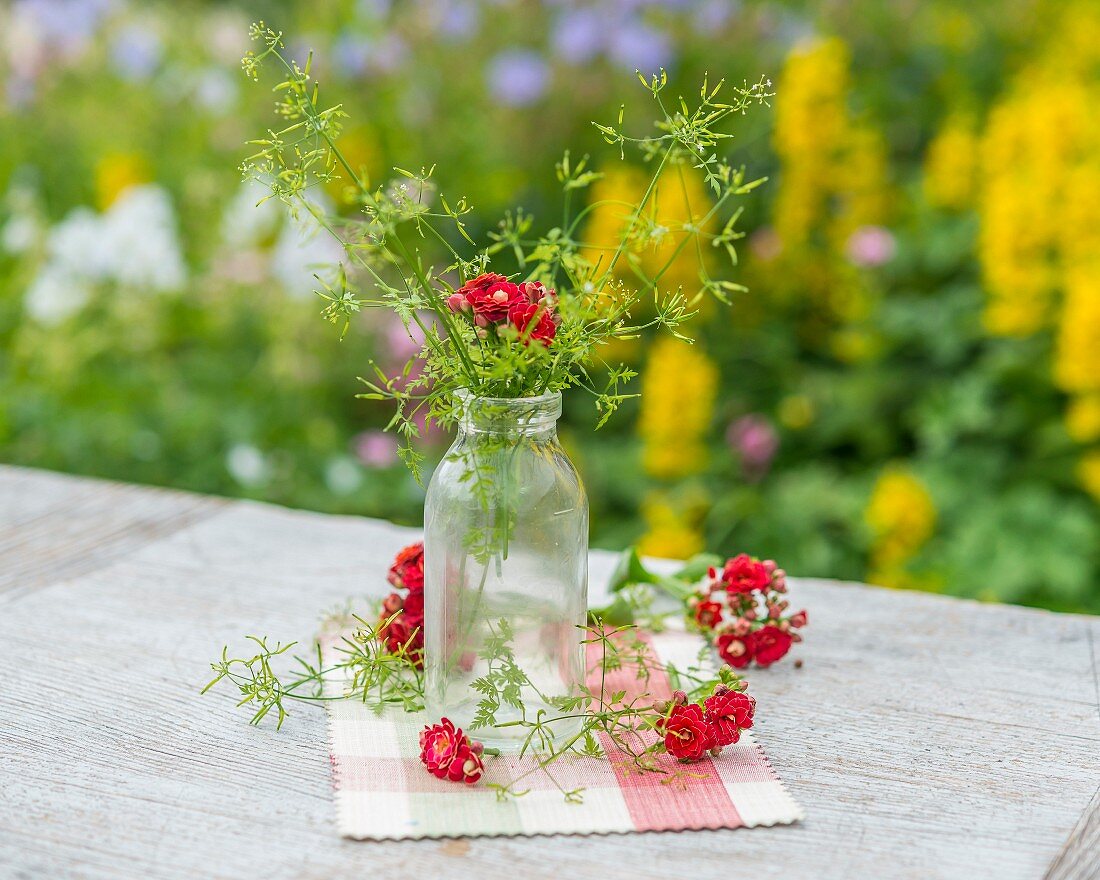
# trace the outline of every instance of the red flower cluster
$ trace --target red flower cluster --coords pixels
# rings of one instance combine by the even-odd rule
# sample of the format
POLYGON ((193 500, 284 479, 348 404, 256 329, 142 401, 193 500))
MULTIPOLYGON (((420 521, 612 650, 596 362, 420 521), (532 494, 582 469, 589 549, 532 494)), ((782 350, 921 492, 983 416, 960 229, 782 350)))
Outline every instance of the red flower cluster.
POLYGON ((723 747, 737 742, 743 730, 752 727, 756 701, 746 693, 721 685, 701 704, 687 702, 687 696, 681 691, 674 692, 672 702, 655 707, 665 715, 657 726, 658 732, 663 735, 665 747, 669 754, 685 762, 698 761, 708 754, 717 755, 723 747))
POLYGON ((765 667, 781 659, 801 637, 796 631, 807 624, 807 612, 803 610, 785 616, 790 603, 783 597, 787 590, 785 572, 772 560, 759 561, 743 553, 728 560, 721 569, 711 568, 707 579, 688 601, 692 621, 697 628, 712 638, 721 659, 734 668, 743 668, 755 661, 757 665, 765 667))
POLYGON ((407 594, 403 596, 398 592, 392 592, 383 600, 379 621, 378 636, 392 654, 404 651, 417 666, 422 665, 424 641, 423 637, 424 615, 423 597, 424 577, 423 542, 417 542, 401 550, 389 570, 387 580, 398 591, 407 590, 407 594))
POLYGON ((554 290, 545 288, 541 282, 512 283, 504 275, 485 273, 467 282, 446 300, 452 312, 465 314, 471 318, 480 337, 487 338, 491 333, 497 333, 502 326, 512 327, 526 346, 533 339, 548 347, 553 343, 560 318, 555 312, 556 295, 554 290))
POLYGON ((438 724, 426 726, 419 736, 420 758, 430 773, 438 778, 473 784, 480 779, 484 769, 482 758, 483 747, 481 743, 470 739, 463 731, 445 717, 438 724))

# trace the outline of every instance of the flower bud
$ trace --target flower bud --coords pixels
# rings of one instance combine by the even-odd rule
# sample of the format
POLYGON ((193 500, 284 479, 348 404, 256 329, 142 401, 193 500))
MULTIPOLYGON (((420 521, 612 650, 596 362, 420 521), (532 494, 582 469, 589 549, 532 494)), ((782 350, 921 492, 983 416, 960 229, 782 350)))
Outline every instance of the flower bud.
POLYGON ((400 595, 396 593, 391 593, 383 600, 382 607, 382 611, 387 617, 394 614, 403 608, 403 601, 400 595))
POLYGON ((672 695, 672 701, 674 705, 685 705, 688 701, 686 693, 681 690, 675 690, 672 695))

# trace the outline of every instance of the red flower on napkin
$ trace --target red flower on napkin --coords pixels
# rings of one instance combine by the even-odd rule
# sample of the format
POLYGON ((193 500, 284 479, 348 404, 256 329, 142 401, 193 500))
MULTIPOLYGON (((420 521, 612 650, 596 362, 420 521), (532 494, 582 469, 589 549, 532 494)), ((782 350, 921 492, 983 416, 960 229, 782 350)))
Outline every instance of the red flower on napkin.
POLYGON ((748 694, 720 686, 714 693, 704 701, 706 719, 711 726, 716 745, 720 747, 736 743, 739 739, 742 730, 752 727, 755 708, 755 699, 748 694))
POLYGON ((483 748, 481 743, 472 740, 447 718, 442 718, 438 724, 426 726, 420 735, 421 759, 428 771, 437 778, 473 784, 479 780, 484 770, 481 756, 483 748))
POLYGON ((669 754, 685 762, 692 762, 700 760, 716 745, 711 727, 706 721, 702 707, 694 703, 674 705, 668 717, 658 722, 657 729, 664 737, 665 747, 669 754))

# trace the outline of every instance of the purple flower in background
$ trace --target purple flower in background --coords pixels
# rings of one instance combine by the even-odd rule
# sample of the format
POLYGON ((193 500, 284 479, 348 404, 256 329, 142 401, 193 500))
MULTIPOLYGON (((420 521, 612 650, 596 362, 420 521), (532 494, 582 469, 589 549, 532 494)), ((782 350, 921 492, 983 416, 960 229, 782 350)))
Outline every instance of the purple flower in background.
POLYGON ((352 441, 357 458, 363 465, 373 468, 384 468, 394 466, 398 461, 398 439, 393 435, 377 429, 371 429, 358 434, 352 441))
POLYGON ((500 53, 490 61, 487 73, 490 91, 495 99, 506 105, 516 107, 528 105, 538 100, 545 92, 549 84, 550 71, 544 59, 532 50, 509 50, 500 53))
POLYGON ((606 23, 595 9, 574 9, 566 12, 557 19, 551 38, 551 43, 555 56, 575 64, 585 63, 595 57, 603 47, 605 35, 608 29, 606 23))
POLYGON ((467 0, 445 0, 439 19, 438 29, 440 34, 459 42, 467 40, 476 35, 480 22, 480 18, 477 5, 467 0))
POLYGON ((131 81, 140 81, 147 80, 159 66, 163 53, 160 36, 152 29, 138 25, 129 25, 118 32, 112 40, 110 49, 112 65, 122 78, 131 81))
POLYGON ((848 239, 846 250, 848 258, 853 264, 865 268, 874 268, 892 261, 897 249, 896 239, 890 231, 880 226, 864 226, 855 230, 848 239))
POLYGON ((113 0, 18 0, 12 9, 16 17, 27 16, 44 39, 68 54, 77 53, 83 49, 115 4, 113 0))
POLYGON ((627 21, 615 30, 611 36, 610 56, 619 65, 629 70, 639 70, 644 74, 651 74, 669 65, 673 57, 671 43, 667 35, 639 21, 627 21))
POLYGON ((372 44, 369 39, 352 33, 344 32, 332 43, 332 54, 334 65, 341 75, 348 78, 357 78, 363 76, 366 72, 371 58, 372 44))
POLYGON ((406 44, 397 36, 390 36, 383 40, 374 40, 368 37, 345 31, 333 42, 332 51, 335 67, 340 74, 348 78, 359 78, 371 74, 388 74, 400 67, 407 57, 408 51, 406 44))
POLYGON ((386 17, 390 11, 392 4, 391 0, 358 0, 357 7, 358 15, 363 18, 377 20, 386 17))
POLYGON ((5 101, 10 108, 17 109, 27 106, 32 102, 35 94, 35 81, 31 78, 13 74, 5 85, 5 101))
POLYGON ((744 476, 751 480, 758 480, 766 474, 779 446, 778 434, 769 420, 761 414, 748 414, 730 423, 726 433, 726 440, 730 447, 739 455, 744 476))
POLYGON ((701 34, 708 34, 726 27, 730 20, 740 9, 740 3, 736 0, 704 0, 698 6, 695 11, 693 23, 696 31, 701 34))
POLYGON ((408 55, 408 48, 405 42, 399 37, 391 35, 376 44, 371 59, 371 67, 376 72, 384 74, 391 73, 401 67, 408 55))

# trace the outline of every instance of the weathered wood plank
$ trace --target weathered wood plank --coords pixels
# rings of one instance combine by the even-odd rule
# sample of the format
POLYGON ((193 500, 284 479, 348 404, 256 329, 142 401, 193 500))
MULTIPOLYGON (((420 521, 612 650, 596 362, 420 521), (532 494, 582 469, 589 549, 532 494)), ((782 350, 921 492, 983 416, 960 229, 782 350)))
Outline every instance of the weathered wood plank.
POLYGON ((81 479, 16 468, 0 468, 0 602, 64 579, 87 573, 158 539, 216 513, 228 502, 224 500, 165 490, 138 487, 99 480, 81 479))
MULTIPOLYGON (((1091 641, 1100 638, 1100 620, 812 580, 794 581, 794 598, 812 613, 801 670, 788 663, 749 676, 760 705, 759 741, 808 813, 805 823, 787 828, 596 837, 354 843, 335 837, 322 713, 301 708, 281 731, 249 728, 227 694, 197 697, 210 658, 249 631, 285 638, 309 637, 319 613, 348 597, 379 593, 386 562, 416 533, 368 520, 303 513, 247 503, 220 503, 186 526, 123 541, 89 567, 47 567, 34 562, 51 544, 9 532, 41 514, 37 535, 56 535, 61 545, 90 525, 83 495, 90 485, 111 494, 117 487, 49 475, 15 474, 38 511, 11 503, 9 473, 0 468, 0 575, 16 570, 15 585, 0 601, 0 877, 314 877, 427 874, 463 878, 521 874, 526 878, 667 877, 985 878, 1084 877, 1093 868, 1095 796, 1100 774, 1100 713, 1091 641), (46 580, 31 591, 18 587, 26 573, 46 580)), ((147 491, 131 488, 114 498, 119 518, 149 516, 147 491)), ((602 584, 614 559, 611 554, 593 553, 593 584, 602 584)))
POLYGON ((1055 860, 1046 876, 1046 880, 1091 880, 1100 876, 1100 788, 1098 788, 1091 803, 1055 860))

